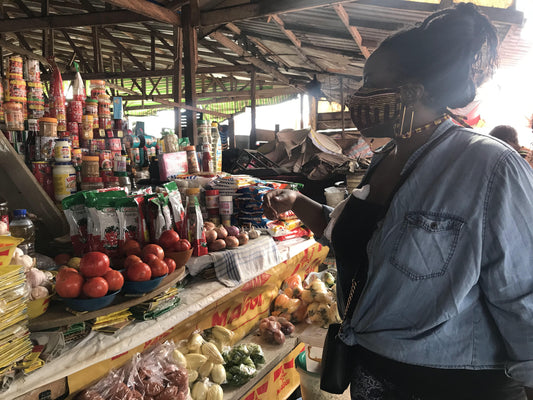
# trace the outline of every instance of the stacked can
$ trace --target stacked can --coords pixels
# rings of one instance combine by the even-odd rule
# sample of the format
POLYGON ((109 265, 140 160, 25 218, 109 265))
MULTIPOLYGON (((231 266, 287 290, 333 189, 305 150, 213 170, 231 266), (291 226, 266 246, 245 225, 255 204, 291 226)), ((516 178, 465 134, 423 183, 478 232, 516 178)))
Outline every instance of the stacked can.
POLYGON ((38 119, 44 116, 45 103, 42 83, 40 80, 40 69, 38 60, 30 59, 26 62, 27 78, 27 97, 28 119, 38 119))
POLYGON ((23 78, 23 59, 19 56, 10 56, 8 63, 8 68, 6 76, 6 86, 4 110, 6 126, 7 130, 16 131, 20 131, 24 130, 24 120, 26 119, 27 111, 26 107, 27 101, 26 83, 23 78))

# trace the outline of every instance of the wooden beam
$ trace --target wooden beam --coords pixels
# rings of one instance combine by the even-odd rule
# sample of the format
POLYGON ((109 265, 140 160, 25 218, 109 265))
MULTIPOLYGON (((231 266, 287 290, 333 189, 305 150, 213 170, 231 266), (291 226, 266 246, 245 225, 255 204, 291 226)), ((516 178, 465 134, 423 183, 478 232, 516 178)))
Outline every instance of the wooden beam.
MULTIPOLYGON (((181 27, 174 27, 174 43, 175 53, 174 70, 172 86, 173 101, 178 104, 181 104, 182 100, 182 92, 181 88, 183 65, 183 33, 181 27)), ((181 109, 174 106, 175 133, 180 138, 182 138, 181 109)))
POLYGON ((87 70, 88 71, 92 71, 92 69, 90 65, 85 58, 83 54, 76 44, 74 43, 68 34, 65 30, 60 30, 60 31, 73 49, 80 60, 80 62, 84 65, 87 70))
POLYGON ((14 45, 9 42, 5 40, 0 40, 0 47, 7 49, 17 54, 24 55, 34 59, 38 60, 45 65, 50 66, 50 65, 47 59, 38 54, 36 54, 25 49, 19 46, 14 45))
MULTIPOLYGON (((184 79, 185 101, 188 106, 195 108, 197 99, 196 96, 196 72, 198 60, 197 47, 197 33, 193 23, 194 16, 198 13, 192 9, 199 7, 197 0, 182 8, 183 24, 183 38, 184 60, 184 79)), ((198 144, 198 137, 196 112, 191 109, 187 109, 186 116, 186 128, 187 136, 193 146, 198 144)))
POLYGON ((272 15, 272 18, 279 27, 280 29, 285 35, 293 44, 296 52, 299 57, 305 62, 313 65, 319 69, 319 71, 324 71, 324 68, 315 62, 306 55, 302 50, 302 46, 301 42, 291 30, 286 29, 284 22, 278 15, 272 15))
POLYGON ((285 0, 274 0, 266 1, 267 0, 254 3, 240 5, 203 12, 200 17, 200 22, 201 26, 218 25, 241 20, 255 18, 274 14, 287 13, 328 6, 334 4, 351 2, 354 0, 293 0, 289 1, 285 0))
POLYGON ((275 68, 269 65, 261 60, 257 58, 247 51, 242 48, 237 44, 220 32, 212 32, 209 36, 238 55, 243 58, 248 62, 254 65, 259 68, 263 71, 272 75, 275 79, 288 85, 289 85, 289 79, 282 74, 275 68))
POLYGON ((182 25, 180 16, 173 11, 167 8, 158 5, 149 1, 143 0, 104 0, 105 2, 134 12, 138 14, 144 15, 154 20, 178 26, 182 25))
POLYGON ((256 115, 257 117, 256 108, 256 74, 255 70, 252 70, 251 75, 251 88, 250 92, 251 108, 251 130, 249 140, 249 149, 256 149, 257 145, 256 124, 256 115))
POLYGON ((100 30, 106 38, 112 42, 115 46, 131 60, 133 64, 137 66, 140 70, 145 70, 146 68, 143 63, 142 63, 127 49, 121 44, 119 40, 109 33, 105 28, 101 28, 100 30))
POLYGON ((359 32, 356 27, 350 25, 349 16, 344 8, 341 4, 337 4, 333 6, 333 7, 339 18, 352 36, 358 48, 365 58, 369 58, 370 54, 369 50, 362 44, 362 38, 359 32))
POLYGON ((147 17, 136 14, 129 11, 108 11, 106 12, 99 12, 68 15, 54 15, 39 17, 18 18, 5 20, 0 25, 0 33, 17 32, 51 28, 53 29, 71 27, 90 26, 115 25, 117 24, 141 22, 149 20, 147 17))

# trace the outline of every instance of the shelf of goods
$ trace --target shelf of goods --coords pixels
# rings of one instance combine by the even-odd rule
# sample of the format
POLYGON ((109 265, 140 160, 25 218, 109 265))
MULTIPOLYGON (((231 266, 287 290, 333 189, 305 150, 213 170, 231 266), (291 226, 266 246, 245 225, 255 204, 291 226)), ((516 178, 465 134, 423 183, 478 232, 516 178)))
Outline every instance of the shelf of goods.
MULTIPOLYGON (((269 315, 270 306, 277 295, 283 280, 296 273, 305 274, 316 271, 327 255, 328 249, 311 239, 280 242, 278 249, 283 261, 237 287, 226 287, 218 281, 195 278, 180 292, 181 303, 178 307, 154 320, 138 321, 125 327, 113 335, 92 332, 72 349, 62 354, 32 373, 13 382, 7 391, 0 393, 0 400, 22 400, 38 398, 40 393, 55 385, 68 385, 69 393, 74 394, 87 387, 108 373, 111 369, 120 367, 132 358, 135 353, 141 352, 155 344, 170 339, 178 340, 187 338, 193 331, 206 329, 221 324, 235 333, 235 340, 259 340, 250 333, 255 330, 260 319, 269 315)), ((270 385, 272 391, 276 385, 285 385, 276 389, 280 395, 295 389, 300 382, 296 379, 289 379, 291 373, 297 376, 294 366, 294 358, 303 348, 294 335, 281 347, 264 344, 267 363, 259 372, 257 377, 243 387, 228 389, 224 386, 224 399, 238 399, 242 398, 267 399, 265 389, 272 377, 269 373, 274 366, 278 370, 287 367, 289 371, 270 385), (263 387, 254 387, 260 383, 263 387), (293 383, 286 383, 287 378, 293 383)))

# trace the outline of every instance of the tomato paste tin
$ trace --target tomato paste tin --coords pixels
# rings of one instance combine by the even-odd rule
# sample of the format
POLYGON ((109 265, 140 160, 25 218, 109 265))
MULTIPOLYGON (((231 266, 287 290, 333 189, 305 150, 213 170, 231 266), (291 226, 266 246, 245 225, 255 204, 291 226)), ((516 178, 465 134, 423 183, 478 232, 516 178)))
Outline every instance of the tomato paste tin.
POLYGON ((120 151, 122 148, 122 142, 120 138, 108 138, 107 141, 108 149, 114 151, 120 151))
POLYGON ((34 139, 36 139, 36 152, 35 156, 37 161, 45 161, 47 162, 52 160, 54 152, 55 142, 56 137, 48 136, 38 136, 34 139))
POLYGON ((7 74, 9 78, 22 80, 23 78, 23 61, 22 57, 18 56, 12 56, 9 58, 8 65, 8 69, 7 74))
POLYGON ((43 189, 53 200, 54 197, 54 192, 53 181, 52 168, 48 162, 42 161, 31 162, 32 173, 43 189))

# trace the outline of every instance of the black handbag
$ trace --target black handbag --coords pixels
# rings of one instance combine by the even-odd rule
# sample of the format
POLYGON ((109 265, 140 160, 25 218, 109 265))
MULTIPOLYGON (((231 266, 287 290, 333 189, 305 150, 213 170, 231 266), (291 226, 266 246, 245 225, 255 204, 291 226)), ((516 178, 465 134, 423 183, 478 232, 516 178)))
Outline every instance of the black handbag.
POLYGON ((322 357, 321 366, 320 388, 324 391, 335 394, 342 394, 348 387, 352 378, 356 347, 348 345, 341 340, 339 336, 342 330, 342 325, 348 319, 350 312, 350 307, 357 285, 356 279, 354 277, 345 309, 346 311, 344 317, 341 323, 330 324, 325 339, 322 357))

